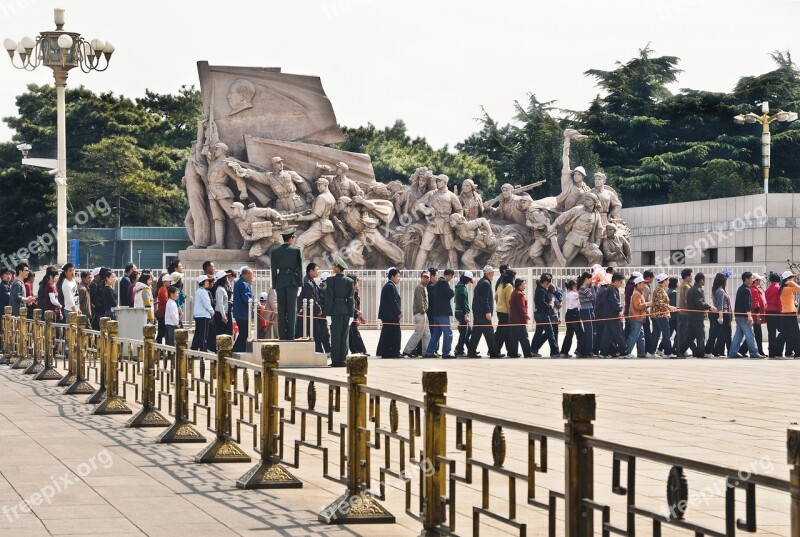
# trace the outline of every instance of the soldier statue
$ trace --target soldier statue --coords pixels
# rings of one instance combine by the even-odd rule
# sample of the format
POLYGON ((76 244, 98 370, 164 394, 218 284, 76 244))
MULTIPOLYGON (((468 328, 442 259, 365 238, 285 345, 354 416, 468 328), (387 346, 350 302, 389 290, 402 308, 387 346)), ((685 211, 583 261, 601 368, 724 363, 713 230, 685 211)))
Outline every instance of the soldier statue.
POLYGON ((424 215, 428 222, 420 241, 420 247, 415 260, 414 267, 421 270, 426 266, 428 254, 433 247, 437 237, 440 238, 443 247, 447 253, 450 267, 458 267, 458 258, 452 228, 450 224, 450 215, 454 213, 462 213, 462 207, 457 195, 447 189, 449 177, 445 175, 437 175, 436 180, 436 189, 425 194, 416 204, 416 209, 424 215))
POLYGON ((556 198, 557 204, 557 208, 562 211, 567 211, 578 205, 584 194, 588 193, 590 189, 584 182, 587 174, 585 170, 581 165, 572 170, 570 168, 570 160, 569 153, 571 140, 584 140, 589 137, 584 135, 573 129, 566 129, 564 132, 564 139, 562 157, 563 167, 562 165, 561 183, 562 191, 556 198))
POLYGON ((323 246, 331 256, 335 254, 337 247, 334 237, 334 225, 330 218, 332 214, 336 201, 334 197, 328 190, 329 181, 321 176, 316 182, 319 193, 313 201, 313 205, 310 214, 297 217, 294 222, 312 222, 308 230, 304 231, 297 240, 297 246, 304 250, 320 241, 323 246))
POLYGON ((552 243, 562 266, 568 265, 580 253, 586 257, 588 265, 598 264, 602 262, 603 255, 598 246, 600 235, 599 227, 600 223, 599 202, 595 194, 588 193, 583 196, 582 205, 578 205, 568 210, 557 217, 549 229, 550 233, 555 233, 560 225, 568 232, 562 251, 559 247, 557 240, 552 243))
POLYGON ((494 254, 497 246, 497 241, 490 224, 486 219, 482 217, 472 220, 467 220, 464 215, 458 213, 450 214, 450 223, 457 235, 461 240, 470 245, 464 252, 462 256, 462 266, 478 266, 476 262, 476 257, 482 253, 494 254))
POLYGON ((484 212, 483 201, 481 197, 476 190, 474 182, 470 179, 465 179, 462 184, 459 199, 463 207, 464 215, 467 220, 474 220, 483 216, 484 212))

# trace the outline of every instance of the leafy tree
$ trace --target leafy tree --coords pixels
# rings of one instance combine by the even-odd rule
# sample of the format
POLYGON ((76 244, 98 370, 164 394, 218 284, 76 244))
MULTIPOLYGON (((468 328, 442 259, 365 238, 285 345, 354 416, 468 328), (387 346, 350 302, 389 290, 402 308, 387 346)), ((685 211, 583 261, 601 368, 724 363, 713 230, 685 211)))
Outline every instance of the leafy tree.
POLYGON ((336 147, 348 151, 370 154, 377 181, 385 182, 397 180, 405 183, 417 167, 426 166, 435 173, 442 173, 449 176, 451 185, 459 184, 466 179, 472 179, 485 190, 491 190, 495 184, 495 176, 485 158, 477 158, 462 152, 452 153, 447 146, 437 150, 433 149, 424 138, 412 138, 408 136, 405 123, 398 119, 393 126, 379 130, 372 124, 354 129, 345 127, 342 130, 347 140, 336 147))

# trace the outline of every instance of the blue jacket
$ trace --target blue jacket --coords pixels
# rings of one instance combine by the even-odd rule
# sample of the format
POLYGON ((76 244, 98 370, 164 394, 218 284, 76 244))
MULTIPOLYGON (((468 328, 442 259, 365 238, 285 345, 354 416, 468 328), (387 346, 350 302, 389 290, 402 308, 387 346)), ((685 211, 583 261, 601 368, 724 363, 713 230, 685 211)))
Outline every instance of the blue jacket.
POLYGON ((233 301, 232 314, 235 319, 249 319, 249 309, 252 298, 252 287, 243 278, 239 278, 234 284, 233 295, 233 301))

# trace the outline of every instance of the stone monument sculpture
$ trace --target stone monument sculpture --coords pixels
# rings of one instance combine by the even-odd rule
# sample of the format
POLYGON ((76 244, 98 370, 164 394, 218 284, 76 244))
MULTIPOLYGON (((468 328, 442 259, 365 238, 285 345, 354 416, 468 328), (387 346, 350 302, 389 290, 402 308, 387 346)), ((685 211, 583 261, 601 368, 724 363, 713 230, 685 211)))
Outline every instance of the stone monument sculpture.
POLYGON ((204 107, 182 180, 190 203, 185 222, 193 246, 180 254, 185 267, 196 268, 207 258, 234 266, 251 262, 266 268, 272 261, 271 253, 280 243, 289 223, 305 259, 327 265, 340 254, 355 268, 390 267, 421 269, 431 265, 473 269, 484 264, 508 263, 515 266, 591 265, 597 263, 624 265, 631 262, 630 231, 620 216, 622 202, 601 171, 596 172, 592 189, 585 182, 587 173, 583 166, 571 167, 570 145, 589 138, 574 129, 565 129, 562 156, 561 189, 557 196, 535 200, 531 192, 545 181, 524 185, 502 184, 499 195, 484 202, 473 179, 465 179, 459 188, 448 189, 449 178, 421 164, 405 182, 376 183, 370 157, 325 146, 344 140, 319 78, 285 74, 278 68, 217 67, 198 62, 204 107), (201 251, 205 248, 215 249, 213 256, 201 251))

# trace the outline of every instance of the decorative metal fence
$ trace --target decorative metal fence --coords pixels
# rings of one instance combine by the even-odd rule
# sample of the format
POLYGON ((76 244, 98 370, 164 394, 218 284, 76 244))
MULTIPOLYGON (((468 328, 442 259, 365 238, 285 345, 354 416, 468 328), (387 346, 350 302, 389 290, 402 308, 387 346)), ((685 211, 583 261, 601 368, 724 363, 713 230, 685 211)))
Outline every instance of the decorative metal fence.
POLYGON ((319 524, 390 523, 396 520, 384 504, 393 495, 402 500, 406 515, 418 521, 424 533, 446 535, 515 532, 522 536, 545 527, 547 535, 577 537, 648 534, 659 537, 666 528, 684 535, 719 537, 758 532, 760 514, 769 509, 768 526, 776 527, 775 511, 789 518, 781 525, 794 537, 800 536, 800 430, 787 430, 789 480, 626 445, 595 436, 596 400, 592 393, 563 393, 564 430, 539 427, 455 407, 447 402, 448 380, 446 371, 423 372, 419 399, 368 386, 368 359, 363 355, 348 356, 346 382, 279 368, 279 345, 264 345, 258 364, 231 358, 232 338, 219 335, 216 354, 188 351, 188 331, 176 330, 174 347, 154 343, 155 327, 145 326, 142 340, 119 338, 117 322, 103 318, 100 331, 87 330, 85 316, 71 314, 66 325, 53 324, 52 316, 35 314, 30 323, 24 310, 15 318, 8 307, 3 318, 3 364, 66 373, 64 394, 87 394, 96 414, 133 414, 124 426, 164 428, 156 442, 208 442, 207 433, 214 439, 195 456, 195 463, 251 462, 249 450, 260 454, 258 462, 235 482, 238 488, 301 488, 305 484, 294 469, 317 473, 342 486, 342 494, 319 513, 319 524), (689 474, 723 479, 721 514, 710 516, 691 502, 699 490, 690 488, 689 474), (636 491, 655 481, 667 490, 663 500, 636 491), (510 458, 510 444, 518 448, 510 458))

